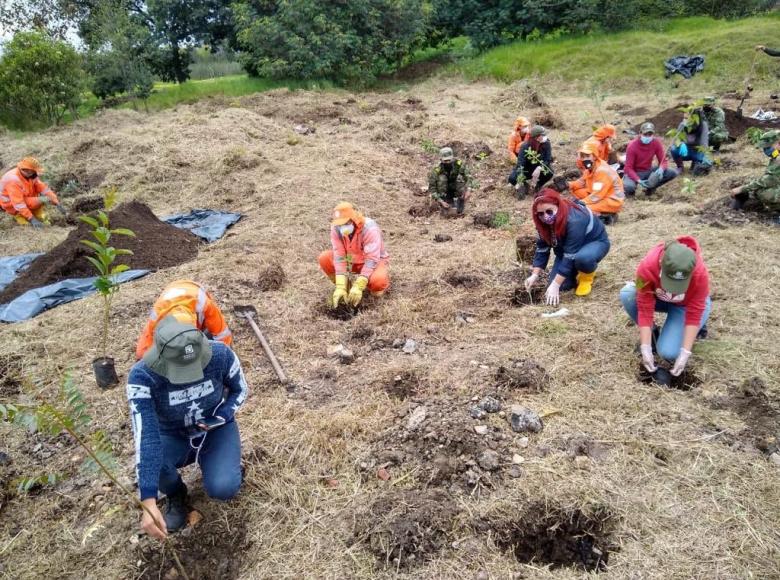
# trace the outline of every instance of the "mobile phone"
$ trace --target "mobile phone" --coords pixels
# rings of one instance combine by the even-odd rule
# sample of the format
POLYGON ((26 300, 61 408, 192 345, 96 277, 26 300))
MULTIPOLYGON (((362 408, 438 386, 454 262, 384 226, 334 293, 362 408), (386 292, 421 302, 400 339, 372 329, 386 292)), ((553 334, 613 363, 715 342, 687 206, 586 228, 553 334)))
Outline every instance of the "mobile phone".
POLYGON ((196 424, 198 428, 202 430, 207 432, 223 425, 227 422, 225 419, 219 416, 212 416, 214 417, 209 417, 198 420, 196 424))

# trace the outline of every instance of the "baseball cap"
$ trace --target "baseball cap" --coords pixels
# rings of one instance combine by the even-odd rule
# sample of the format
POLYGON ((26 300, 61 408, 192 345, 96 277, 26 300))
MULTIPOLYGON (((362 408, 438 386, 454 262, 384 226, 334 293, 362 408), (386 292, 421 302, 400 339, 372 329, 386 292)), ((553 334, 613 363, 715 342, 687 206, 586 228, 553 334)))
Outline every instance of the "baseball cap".
POLYGON ((643 134, 650 133, 655 133, 655 127, 653 123, 651 122, 646 122, 641 125, 640 130, 640 134, 645 135, 643 134))
POLYGON ((445 147, 440 150, 440 157, 441 161, 452 161, 454 158, 454 153, 452 148, 449 147, 445 147))
POLYGON ((163 318, 155 328, 153 344, 142 359, 154 372, 166 378, 173 384, 188 384, 203 380, 204 376, 203 370, 211 360, 212 352, 212 347, 205 335, 191 324, 179 322, 174 316, 168 316, 163 318))
POLYGON ((660 279, 662 288, 668 292, 675 294, 681 294, 686 292, 690 283, 691 276, 696 264, 696 254, 692 249, 685 245, 675 241, 666 244, 663 256, 661 262, 661 272, 660 279))
POLYGON ((334 209, 332 215, 332 220, 331 224, 334 226, 339 226, 344 225, 354 218, 355 218, 357 212, 352 203, 346 202, 340 202, 334 209))
POLYGON ((540 125, 535 125, 530 131, 530 135, 532 138, 536 138, 543 135, 546 135, 546 131, 544 127, 540 125))

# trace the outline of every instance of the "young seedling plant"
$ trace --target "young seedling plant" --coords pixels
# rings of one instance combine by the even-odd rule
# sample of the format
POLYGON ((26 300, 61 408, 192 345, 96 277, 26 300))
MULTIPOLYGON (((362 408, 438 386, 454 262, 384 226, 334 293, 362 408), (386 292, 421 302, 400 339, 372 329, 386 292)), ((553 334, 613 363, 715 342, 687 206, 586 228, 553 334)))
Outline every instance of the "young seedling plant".
MULTIPOLYGON (((132 490, 120 482, 116 474, 117 463, 110 440, 102 430, 91 430, 92 419, 86 402, 71 375, 67 372, 63 379, 56 401, 50 402, 38 395, 33 398, 34 403, 24 404, 0 403, 0 419, 29 431, 55 437, 66 434, 87 453, 80 469, 85 474, 95 475, 102 473, 109 479, 131 504, 153 515, 132 490)), ((19 480, 17 488, 18 493, 25 493, 35 486, 54 485, 64 477, 59 474, 45 474, 31 477, 24 477, 19 480)), ((170 539, 166 537, 163 546, 170 549, 176 567, 183 580, 190 580, 170 539)))
MULTIPOLYGON (((85 257, 93 266, 97 274, 93 285, 102 298, 102 310, 100 340, 100 351, 102 358, 101 364, 110 366, 115 377, 113 369, 113 360, 108 364, 108 339, 110 327, 110 317, 112 302, 119 288, 118 275, 130 269, 127 264, 115 264, 117 257, 124 255, 132 255, 132 251, 127 249, 117 249, 111 245, 111 238, 116 235, 135 237, 134 231, 126 228, 119 228, 111 229, 108 214, 101 209, 95 216, 80 216, 80 220, 89 225, 92 229, 90 233, 93 239, 80 240, 83 244, 92 250, 93 255, 85 257)), ((112 206, 113 196, 107 193, 106 198, 106 208, 112 206)), ((104 388, 111 385, 114 379, 110 379, 107 384, 100 384, 104 388)))

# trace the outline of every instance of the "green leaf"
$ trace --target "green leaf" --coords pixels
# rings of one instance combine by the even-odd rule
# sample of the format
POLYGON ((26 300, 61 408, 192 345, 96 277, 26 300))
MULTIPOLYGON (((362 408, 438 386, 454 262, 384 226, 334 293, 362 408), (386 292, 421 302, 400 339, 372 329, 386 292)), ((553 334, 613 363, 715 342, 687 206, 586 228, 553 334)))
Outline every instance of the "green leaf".
POLYGON ((99 227, 99 225, 98 221, 94 218, 90 216, 79 216, 79 220, 89 225, 94 229, 99 227))
POLYGON ((115 284, 106 276, 102 276, 95 279, 94 285, 98 292, 104 295, 110 294, 115 284))
POLYGON ((111 232, 113 234, 122 235, 132 237, 136 237, 135 233, 131 230, 126 228, 119 228, 115 229, 112 229, 111 232))
POLYGON ((125 249, 117 249, 115 250, 117 256, 122 255, 133 255, 133 253, 131 250, 125 249))
POLYGON ((108 273, 106 268, 104 267, 102 263, 95 258, 91 256, 84 256, 95 268, 99 274, 104 275, 108 273))
POLYGON ((129 270, 130 266, 125 264, 121 264, 116 266, 111 270, 111 275, 116 275, 129 270))
POLYGON ((101 246, 94 242, 90 240, 81 240, 81 243, 92 249, 96 252, 98 252, 101 250, 101 246))
POLYGON ((104 228, 107 228, 109 224, 109 219, 107 215, 104 211, 100 210, 97 213, 98 218, 100 222, 104 228))

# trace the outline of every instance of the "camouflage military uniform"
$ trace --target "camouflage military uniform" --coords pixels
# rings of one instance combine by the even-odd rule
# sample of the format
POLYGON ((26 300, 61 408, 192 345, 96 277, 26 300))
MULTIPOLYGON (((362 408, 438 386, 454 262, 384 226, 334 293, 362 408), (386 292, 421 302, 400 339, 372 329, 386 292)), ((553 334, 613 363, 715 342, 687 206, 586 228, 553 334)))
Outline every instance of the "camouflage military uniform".
POLYGON ((464 197, 468 188, 469 176, 468 170, 465 164, 459 160, 454 160, 449 169, 445 165, 441 163, 434 167, 429 175, 429 191, 433 200, 437 201, 443 201, 451 205, 455 205, 459 213, 463 213, 464 197))
POLYGON ((722 109, 713 105, 703 107, 702 112, 709 128, 709 144, 717 152, 721 145, 728 142, 729 134, 726 125, 725 113, 722 109))
POLYGON ((768 166, 763 176, 743 186, 741 193, 762 202, 767 209, 771 211, 780 211, 780 158, 770 161, 768 166))

